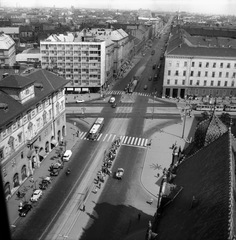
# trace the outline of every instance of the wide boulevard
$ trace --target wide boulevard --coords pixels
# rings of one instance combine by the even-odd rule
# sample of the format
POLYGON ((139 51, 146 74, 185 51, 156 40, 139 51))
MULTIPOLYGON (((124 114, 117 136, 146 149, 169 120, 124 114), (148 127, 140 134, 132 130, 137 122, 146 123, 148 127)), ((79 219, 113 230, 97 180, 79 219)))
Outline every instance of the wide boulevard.
MULTIPOLYGON (((34 209, 34 211, 21 221, 21 226, 13 235, 13 239, 92 239, 96 240, 103 239, 125 239, 128 233, 132 233, 132 229, 137 223, 137 215, 141 212, 142 219, 151 219, 155 212, 156 204, 148 205, 146 202, 151 196, 142 186, 140 178, 147 148, 147 142, 157 128, 155 124, 151 127, 147 127, 149 121, 163 118, 172 122, 179 118, 179 114, 170 111, 177 106, 172 103, 168 103, 160 98, 162 82, 163 66, 158 70, 152 68, 153 64, 160 65, 160 58, 163 53, 168 36, 165 32, 170 26, 170 21, 163 31, 160 39, 154 39, 151 48, 146 49, 140 61, 134 66, 124 78, 117 80, 108 94, 116 97, 117 108, 112 108, 110 104, 106 101, 99 100, 82 103, 73 103, 67 104, 67 121, 77 125, 80 130, 80 134, 76 139, 76 146, 68 166, 73 170, 68 178, 64 173, 59 175, 51 188, 34 209), (120 147, 112 167, 114 173, 120 166, 125 170, 123 180, 117 180, 113 175, 107 178, 94 207, 94 214, 88 215, 89 219, 84 228, 80 230, 80 225, 85 219, 81 215, 68 222, 63 229, 65 236, 57 229, 61 229, 62 222, 61 215, 66 214, 65 219, 70 219, 70 212, 65 213, 66 209, 74 204, 74 196, 79 187, 84 191, 78 199, 80 203, 88 199, 94 177, 91 167, 95 169, 100 166, 106 150, 114 139, 121 136, 125 138, 132 137, 132 144, 128 142, 120 147), (96 117, 105 117, 105 125, 97 141, 89 141, 83 138, 96 117), (133 76, 139 76, 139 82, 133 94, 124 94, 124 89, 133 76), (157 73, 160 79, 149 81, 150 76, 154 77, 157 73), (151 54, 152 49, 155 49, 155 55, 151 54), (145 90, 145 85, 149 87, 145 90)), ((145 227, 141 223, 140 228, 145 227)))

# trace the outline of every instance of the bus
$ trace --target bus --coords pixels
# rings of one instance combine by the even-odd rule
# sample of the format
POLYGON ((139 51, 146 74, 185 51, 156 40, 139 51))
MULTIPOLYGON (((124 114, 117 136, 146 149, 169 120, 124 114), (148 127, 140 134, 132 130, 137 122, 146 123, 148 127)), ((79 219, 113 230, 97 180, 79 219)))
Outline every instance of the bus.
POLYGON ((97 118, 96 120, 90 129, 88 133, 87 138, 90 140, 96 140, 100 133, 103 127, 104 123, 104 118, 97 118))

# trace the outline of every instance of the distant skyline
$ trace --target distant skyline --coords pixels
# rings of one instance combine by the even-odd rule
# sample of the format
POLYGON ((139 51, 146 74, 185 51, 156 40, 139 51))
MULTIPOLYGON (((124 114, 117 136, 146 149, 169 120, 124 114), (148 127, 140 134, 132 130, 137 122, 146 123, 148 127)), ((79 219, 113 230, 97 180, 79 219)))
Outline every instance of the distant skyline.
POLYGON ((236 0, 144 0, 82 0, 21 0, 0 0, 1 7, 61 7, 65 7, 70 8, 72 5, 76 8, 93 8, 118 9, 131 9, 136 10, 141 8, 144 9, 149 9, 153 11, 184 11, 198 13, 211 14, 236 15, 236 0))

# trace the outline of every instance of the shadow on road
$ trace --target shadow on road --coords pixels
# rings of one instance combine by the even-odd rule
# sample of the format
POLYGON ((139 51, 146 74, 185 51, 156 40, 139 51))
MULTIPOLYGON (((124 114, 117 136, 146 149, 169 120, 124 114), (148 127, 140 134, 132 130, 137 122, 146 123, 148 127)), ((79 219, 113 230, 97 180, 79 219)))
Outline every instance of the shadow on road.
MULTIPOLYGON (((153 216, 146 214, 138 209, 132 206, 118 205, 113 205, 106 203, 102 203, 96 205, 94 209, 94 214, 90 215, 92 219, 87 225, 88 227, 85 228, 80 240, 107 240, 105 239, 113 240, 124 239, 130 235, 143 229, 143 230, 147 229, 149 220, 152 220, 153 216), (98 217, 94 217, 95 214, 98 217), (139 216, 139 212, 140 214, 140 219, 139 216)), ((144 239, 145 235, 140 237, 140 239, 144 239)))

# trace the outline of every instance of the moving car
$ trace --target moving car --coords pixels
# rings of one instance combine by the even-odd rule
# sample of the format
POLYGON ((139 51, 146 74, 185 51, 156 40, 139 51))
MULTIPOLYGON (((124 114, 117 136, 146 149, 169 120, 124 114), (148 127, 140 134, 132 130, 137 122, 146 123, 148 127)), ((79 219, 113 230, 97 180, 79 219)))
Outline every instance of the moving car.
POLYGON ((19 214, 21 217, 25 217, 30 210, 32 209, 32 205, 28 203, 27 203, 25 204, 24 204, 22 208, 19 210, 19 214))
POLYGON ((42 190, 38 189, 34 191, 31 198, 30 197, 31 202, 37 202, 42 195, 42 190))
POLYGON ((63 156, 63 161, 69 161, 70 158, 72 154, 72 151, 70 150, 66 150, 63 156))
POLYGON ((76 99, 76 103, 82 103, 86 101, 82 99, 81 99, 77 100, 76 99))
POLYGON ((116 174, 116 178, 121 180, 123 176, 124 172, 124 169, 122 168, 118 168, 116 174))
POLYGON ((148 88, 146 84, 144 87, 144 90, 148 90, 146 89, 148 88))
POLYGON ((114 103, 115 101, 115 97, 111 97, 109 101, 110 103, 114 103))

